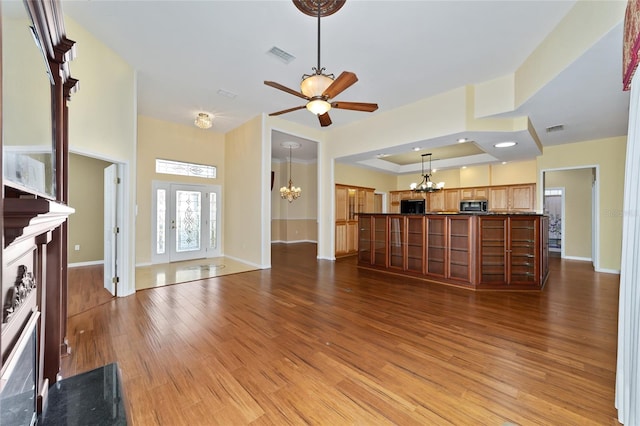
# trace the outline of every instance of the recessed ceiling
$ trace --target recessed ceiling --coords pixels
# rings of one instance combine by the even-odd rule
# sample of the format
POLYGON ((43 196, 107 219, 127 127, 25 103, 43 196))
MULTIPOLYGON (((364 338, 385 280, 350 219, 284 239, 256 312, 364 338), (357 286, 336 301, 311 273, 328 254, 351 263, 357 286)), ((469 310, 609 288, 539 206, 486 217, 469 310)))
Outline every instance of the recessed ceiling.
POLYGON ((409 152, 395 155, 383 156, 384 160, 399 165, 404 165, 413 164, 417 162, 421 162, 421 155, 427 153, 431 153, 432 160, 440 160, 463 157, 485 153, 484 151, 474 143, 470 141, 471 142, 460 143, 430 149, 421 149, 418 151, 409 152))

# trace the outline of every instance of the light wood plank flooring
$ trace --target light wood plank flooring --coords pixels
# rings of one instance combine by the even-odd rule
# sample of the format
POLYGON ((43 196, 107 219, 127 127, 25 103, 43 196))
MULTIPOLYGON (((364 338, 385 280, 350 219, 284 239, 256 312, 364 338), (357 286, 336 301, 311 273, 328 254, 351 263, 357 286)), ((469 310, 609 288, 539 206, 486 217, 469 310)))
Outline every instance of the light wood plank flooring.
POLYGON ((508 422, 521 425, 617 425, 614 395, 617 319, 618 275, 593 273, 590 263, 552 259, 551 275, 543 293, 480 293, 356 268, 354 257, 333 261, 316 260, 314 244, 273 245, 272 268, 141 291, 132 296, 113 300, 70 318, 67 332, 73 352, 62 360, 64 377, 116 361, 121 368, 128 413, 134 425, 276 425, 286 424, 371 425, 502 425, 508 422))

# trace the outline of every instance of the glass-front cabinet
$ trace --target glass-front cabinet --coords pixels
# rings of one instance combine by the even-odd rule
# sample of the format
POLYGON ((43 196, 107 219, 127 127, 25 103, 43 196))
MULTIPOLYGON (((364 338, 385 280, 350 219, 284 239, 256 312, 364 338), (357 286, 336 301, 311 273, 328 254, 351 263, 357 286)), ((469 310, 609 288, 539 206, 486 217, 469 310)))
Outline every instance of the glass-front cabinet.
POLYGON ((477 289, 504 289, 537 290, 542 288, 548 274, 548 243, 544 237, 548 224, 547 218, 537 214, 523 215, 495 214, 483 215, 461 214, 407 215, 395 214, 361 214, 359 218, 359 250, 358 265, 460 286, 477 289))

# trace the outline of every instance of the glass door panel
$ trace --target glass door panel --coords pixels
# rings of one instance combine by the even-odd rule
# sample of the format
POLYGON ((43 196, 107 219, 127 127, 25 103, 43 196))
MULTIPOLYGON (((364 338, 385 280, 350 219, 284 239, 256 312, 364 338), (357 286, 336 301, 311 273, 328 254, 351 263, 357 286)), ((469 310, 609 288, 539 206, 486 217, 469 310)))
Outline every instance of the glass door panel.
POLYGON ((196 251, 201 250, 201 234, 202 230, 201 225, 201 192, 197 191, 190 191, 178 190, 175 194, 175 239, 176 245, 175 249, 177 253, 196 251))

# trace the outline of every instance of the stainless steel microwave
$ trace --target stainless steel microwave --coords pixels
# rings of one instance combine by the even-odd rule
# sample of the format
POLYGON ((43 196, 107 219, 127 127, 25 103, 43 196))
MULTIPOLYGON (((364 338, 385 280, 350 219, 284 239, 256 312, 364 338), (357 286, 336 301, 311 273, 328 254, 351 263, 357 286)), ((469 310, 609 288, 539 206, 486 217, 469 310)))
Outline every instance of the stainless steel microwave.
POLYGON ((461 200, 460 203, 460 212, 487 212, 488 208, 488 204, 487 200, 461 200))

